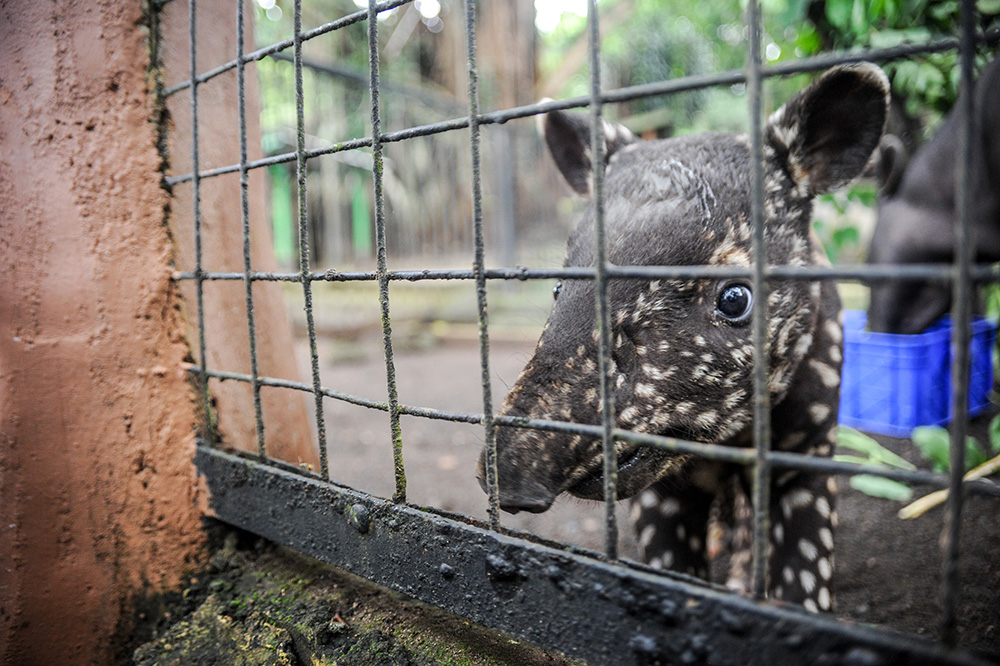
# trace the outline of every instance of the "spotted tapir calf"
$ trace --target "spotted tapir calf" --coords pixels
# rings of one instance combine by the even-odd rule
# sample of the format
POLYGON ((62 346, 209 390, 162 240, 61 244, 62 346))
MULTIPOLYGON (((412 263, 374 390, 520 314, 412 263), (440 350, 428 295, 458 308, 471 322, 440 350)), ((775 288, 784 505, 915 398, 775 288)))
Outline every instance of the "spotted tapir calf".
MULTIPOLYGON (((953 261, 955 247, 956 167, 959 120, 957 111, 953 110, 930 142, 908 159, 901 141, 887 134, 880 148, 880 189, 878 201, 878 219, 869 252, 869 264, 935 263, 953 261)), ((974 89, 972 128, 973 132, 968 170, 972 195, 971 227, 977 262, 1000 262, 1000 59, 994 59, 983 71, 974 89)), ((873 331, 906 334, 920 333, 951 308, 951 287, 948 283, 892 280, 872 283, 868 322, 873 331)))
MULTIPOLYGON (((732 446, 751 446, 754 351, 749 323, 756 304, 748 279, 641 280, 612 278, 608 286, 612 322, 614 402, 617 428, 732 446)), ((707 134, 638 142, 626 129, 605 123, 605 221, 608 259, 616 265, 674 265, 751 266, 750 146, 743 135, 707 134)), ((807 266, 824 260, 810 233, 812 197, 847 183, 861 171, 883 132, 889 88, 881 69, 866 63, 833 68, 777 110, 767 122, 764 143, 764 214, 769 265, 807 266)), ((830 455, 835 440, 842 341, 839 300, 833 283, 785 280, 773 282, 767 299, 769 387, 774 448, 820 456, 830 455)), ((617 442, 619 498, 633 497, 639 542, 644 559, 652 566, 706 576, 706 528, 713 499, 736 486, 746 498, 750 472, 708 460, 617 442)), ((594 282, 572 279, 563 284, 533 356, 504 401, 501 414, 598 424, 600 409, 594 282)), ((830 609, 835 486, 831 478, 792 471, 777 471, 772 490, 768 595, 819 610, 830 609)), ((543 512, 563 491, 589 500, 603 497, 602 446, 598 438, 502 426, 497 431, 497 461, 500 507, 510 512, 543 512)), ((591 194, 590 122, 585 116, 557 111, 544 117, 544 136, 557 166, 576 193, 591 194)), ((594 211, 590 207, 568 242, 567 267, 594 266, 594 211)), ((485 450, 479 462, 479 478, 485 478, 485 450)))

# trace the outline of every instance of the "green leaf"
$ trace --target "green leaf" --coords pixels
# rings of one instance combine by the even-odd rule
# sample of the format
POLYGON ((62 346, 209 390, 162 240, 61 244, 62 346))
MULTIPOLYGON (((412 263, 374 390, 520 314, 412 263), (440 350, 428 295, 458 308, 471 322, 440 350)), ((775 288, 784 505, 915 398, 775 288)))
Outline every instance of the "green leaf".
MULTIPOLYGON (((925 458, 929 460, 936 471, 945 472, 950 471, 950 436, 947 430, 939 426, 921 426, 913 430, 911 437, 914 443, 921 451, 925 458)), ((964 472, 986 462, 989 458, 973 437, 967 436, 965 441, 966 447, 964 472)))
POLYGON ((992 419, 988 428, 989 438, 989 448, 992 456, 1000 455, 1000 415, 998 415, 992 419))
POLYGON ((832 24, 843 31, 845 31, 849 28, 854 2, 853 0, 827 0, 825 9, 827 18, 832 24))
POLYGON ((967 471, 984 463, 989 459, 984 452, 973 438, 968 437, 966 441, 967 446, 965 460, 965 467, 967 471))
POLYGON ((866 462, 888 465, 904 469, 915 470, 915 466, 886 448, 870 437, 852 428, 839 425, 837 433, 837 445, 862 454, 866 457, 866 462))
POLYGON ((865 3, 861 0, 854 0, 851 16, 851 26, 856 38, 863 36, 867 33, 869 22, 866 13, 865 3))
POLYGON ((820 35, 816 29, 810 24, 801 28, 795 41, 795 47, 803 52, 803 54, 810 55, 819 52, 822 48, 822 40, 820 35))
POLYGON ((842 248, 849 244, 855 244, 859 242, 859 233, 857 228, 853 227, 845 227, 835 231, 832 235, 832 239, 838 248, 842 248))
POLYGON ((880 446, 875 440, 852 428, 845 426, 839 426, 837 432, 837 445, 861 453, 868 454, 880 446))
POLYGON ((870 459, 857 456, 839 454, 833 456, 833 460, 837 462, 842 462, 858 464, 873 464, 870 459))
POLYGON ((914 492, 903 483, 890 479, 869 475, 858 475, 850 478, 850 484, 853 488, 870 496, 903 502, 911 500, 914 492))
POLYGON ((1000 0, 977 0, 976 6, 979 12, 983 14, 990 15, 1000 13, 1000 0))
POLYGON ((858 202, 865 206, 871 207, 875 205, 877 198, 877 190, 873 185, 860 183, 851 187, 847 192, 849 200, 858 202))
POLYGON ((931 464, 934 470, 943 472, 948 470, 950 465, 949 454, 949 438, 947 430, 938 426, 921 426, 914 429, 911 434, 911 438, 922 454, 931 464))

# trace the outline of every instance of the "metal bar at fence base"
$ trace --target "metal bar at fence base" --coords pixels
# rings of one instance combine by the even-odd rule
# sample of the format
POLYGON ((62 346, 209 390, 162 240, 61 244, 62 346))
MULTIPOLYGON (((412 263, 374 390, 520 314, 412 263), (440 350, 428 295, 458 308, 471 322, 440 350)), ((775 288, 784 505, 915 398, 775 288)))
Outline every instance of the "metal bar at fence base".
POLYGON ((967 652, 946 650, 925 640, 842 623, 781 604, 761 604, 678 575, 663 575, 630 562, 611 563, 597 553, 529 541, 528 535, 497 533, 464 517, 443 515, 392 502, 323 481, 317 477, 279 469, 209 447, 198 446, 195 462, 211 493, 210 507, 217 518, 367 579, 534 644, 592 663, 626 666, 662 663, 761 664, 927 664, 985 666, 986 662, 967 652))

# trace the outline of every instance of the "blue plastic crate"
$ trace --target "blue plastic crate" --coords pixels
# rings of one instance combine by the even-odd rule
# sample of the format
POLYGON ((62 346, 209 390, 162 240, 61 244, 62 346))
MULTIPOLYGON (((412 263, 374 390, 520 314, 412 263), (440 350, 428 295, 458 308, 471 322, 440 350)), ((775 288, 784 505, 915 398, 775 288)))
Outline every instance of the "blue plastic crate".
MULTIPOLYGON (((870 432, 907 438, 914 427, 925 425, 943 425, 951 420, 950 321, 948 316, 943 317, 922 334, 900 335, 865 331, 867 320, 865 312, 850 310, 844 312, 844 351, 839 418, 841 424, 870 432)), ((986 408, 993 379, 991 352, 997 333, 997 324, 977 316, 973 323, 973 335, 970 346, 971 368, 969 391, 969 414, 974 416, 986 408)))

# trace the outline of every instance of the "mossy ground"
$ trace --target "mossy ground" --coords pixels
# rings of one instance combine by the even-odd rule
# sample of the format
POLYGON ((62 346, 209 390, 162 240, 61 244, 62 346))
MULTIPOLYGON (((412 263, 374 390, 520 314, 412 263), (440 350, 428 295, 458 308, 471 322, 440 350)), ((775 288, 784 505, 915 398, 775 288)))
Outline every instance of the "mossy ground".
POLYGON ((218 545, 206 569, 190 577, 185 589, 160 600, 160 612, 147 618, 139 630, 153 637, 133 651, 132 663, 142 666, 196 666, 200 665, 419 666, 443 665, 464 666, 562 666, 574 663, 380 587, 250 535, 215 526, 218 545))

